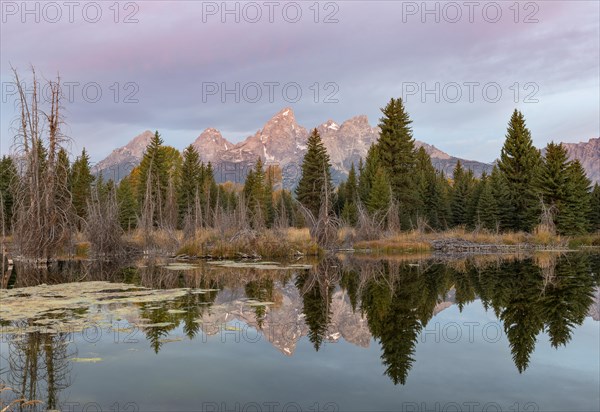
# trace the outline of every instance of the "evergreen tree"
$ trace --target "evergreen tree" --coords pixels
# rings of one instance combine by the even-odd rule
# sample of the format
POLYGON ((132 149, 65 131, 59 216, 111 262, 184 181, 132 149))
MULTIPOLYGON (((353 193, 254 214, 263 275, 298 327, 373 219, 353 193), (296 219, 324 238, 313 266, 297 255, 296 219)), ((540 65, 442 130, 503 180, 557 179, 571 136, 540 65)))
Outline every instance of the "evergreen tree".
POLYGON ((469 196, 467 206, 467 224, 472 228, 474 228, 481 223, 480 222, 478 216, 478 211, 479 201, 486 182, 488 177, 484 170, 481 179, 473 179, 472 185, 472 189, 469 196))
POLYGON ((506 181, 509 197, 509 204, 510 210, 504 212, 502 219, 508 229, 530 231, 538 220, 540 208, 536 183, 541 163, 540 151, 534 147, 530 132, 526 126, 524 117, 521 112, 514 110, 509 123, 505 142, 502 149, 498 166, 506 181))
POLYGON ((415 155, 414 142, 410 125, 412 123, 405 109, 401 98, 396 99, 392 98, 386 107, 382 109, 383 116, 380 120, 379 126, 381 131, 379 139, 377 143, 380 161, 390 180, 393 196, 399 203, 401 214, 401 221, 404 226, 408 225, 414 212, 414 207, 417 197, 413 173, 415 169, 415 155))
POLYGON ((4 228, 6 231, 10 231, 12 222, 13 210, 15 200, 14 195, 14 189, 16 186, 18 177, 16 168, 13 159, 8 156, 3 156, 0 162, 0 195, 3 209, 0 214, 4 217, 4 228))
POLYGON ((392 197, 390 183, 385 170, 381 167, 377 170, 373 184, 373 185, 369 194, 369 198, 367 202, 367 208, 370 213, 381 213, 385 211, 389 208, 392 197))
POLYGON ((181 169, 181 176, 179 180, 179 186, 177 190, 178 194, 179 218, 181 224, 185 215, 190 213, 194 207, 197 194, 201 192, 202 174, 202 167, 199 154, 193 145, 189 145, 183 152, 183 159, 181 169))
POLYGON ((496 211, 496 219, 498 228, 503 230, 509 228, 511 223, 510 215, 511 207, 510 195, 507 182, 504 175, 500 172, 499 168, 495 165, 492 170, 489 180, 492 195, 495 201, 496 211))
POLYGON ((146 203, 152 203, 154 212, 150 217, 154 225, 163 226, 164 211, 166 204, 166 196, 169 179, 169 169, 166 157, 167 153, 163 148, 163 141, 158 131, 156 131, 147 148, 140 164, 138 192, 138 204, 141 208, 146 203))
POLYGON ((418 149, 416 157, 416 170, 414 176, 418 196, 415 208, 417 215, 425 218, 429 226, 434 229, 442 229, 445 225, 448 205, 444 195, 445 189, 445 179, 442 174, 438 173, 433 166, 431 159, 423 147, 418 149))
POLYGON ((329 191, 332 185, 330 168, 331 170, 330 158, 322 141, 317 129, 314 129, 309 138, 307 144, 307 151, 304 157, 302 165, 302 174, 295 192, 299 202, 312 212, 313 216, 318 216, 321 205, 321 201, 325 187, 329 191))
POLYGON ((578 161, 570 162, 566 150, 563 145, 550 142, 546 148, 546 152, 539 178, 540 191, 544 204, 553 210, 554 222, 558 233, 566 235, 584 233, 588 225, 587 217, 590 205, 589 189, 590 183, 578 161))
POLYGON ((376 173, 380 165, 378 147, 377 145, 371 145, 368 150, 365 163, 360 162, 359 167, 358 192, 360 200, 363 204, 367 203, 376 173))
POLYGON ((600 231, 600 186, 597 182, 594 186, 590 196, 590 210, 588 214, 588 227, 591 232, 596 232, 600 231))
POLYGON ((491 178, 482 179, 480 195, 477 202, 476 215, 476 221, 488 230, 495 230, 498 228, 499 218, 498 205, 495 197, 494 196, 491 178))
POLYGON ((259 157, 255 165, 255 169, 250 171, 246 179, 244 187, 244 193, 247 204, 253 219, 254 224, 260 226, 265 225, 270 226, 273 221, 273 207, 272 203, 273 183, 273 170, 271 169, 268 177, 264 170, 262 159, 259 157))
POLYGON ((358 193, 359 189, 358 184, 358 179, 354 165, 353 163, 349 172, 348 179, 344 186, 342 191, 344 200, 341 215, 345 222, 349 223, 351 225, 355 225, 358 217, 358 211, 356 203, 358 200, 358 193))
POLYGON ((121 227, 125 230, 129 230, 135 228, 137 224, 137 213, 138 207, 135 194, 131 182, 131 177, 127 176, 119 183, 116 194, 119 208, 119 220, 121 227))
POLYGON ((448 182, 443 172, 436 172, 434 176, 429 176, 428 187, 429 196, 426 197, 425 202, 425 206, 426 214, 429 224, 433 229, 438 230, 444 229, 447 227, 450 213, 449 197, 450 189, 448 182))
POLYGON ((579 160, 575 160, 568 165, 566 172, 567 174, 567 194, 565 203, 558 213, 557 220, 557 229, 559 233, 567 235, 578 235, 586 232, 588 227, 588 217, 590 210, 590 182, 579 160))
POLYGON ((80 156, 76 158, 72 166, 70 176, 70 186, 72 194, 72 201, 75 212, 78 218, 78 228, 81 229, 81 222, 85 220, 87 216, 87 205, 91 195, 92 183, 93 185, 95 179, 91 171, 89 156, 84 147, 80 156))
POLYGON ((422 146, 416 151, 416 165, 414 175, 414 180, 417 193, 417 196, 414 208, 417 215, 423 217, 427 217, 427 212, 426 207, 427 199, 430 195, 429 189, 432 176, 435 176, 435 170, 431 162, 431 158, 422 146))
POLYGON ((458 161, 453 173, 453 184, 451 194, 451 221, 454 226, 465 225, 468 223, 468 218, 467 207, 469 198, 471 194, 472 178, 472 171, 465 171, 460 161, 458 161))

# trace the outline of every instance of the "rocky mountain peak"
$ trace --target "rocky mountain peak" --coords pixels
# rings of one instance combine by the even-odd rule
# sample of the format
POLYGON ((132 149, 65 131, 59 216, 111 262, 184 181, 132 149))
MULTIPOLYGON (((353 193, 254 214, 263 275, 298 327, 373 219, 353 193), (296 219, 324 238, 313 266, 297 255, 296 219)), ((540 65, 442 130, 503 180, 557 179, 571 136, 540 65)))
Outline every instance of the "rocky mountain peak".
POLYGON ((144 153, 155 133, 147 130, 142 133, 131 140, 124 146, 113 150, 106 158, 96 164, 93 169, 94 173, 98 173, 102 171, 106 178, 111 178, 118 180, 128 174, 134 166, 138 164, 144 153))
POLYGON ((352 126, 357 127, 366 127, 371 128, 368 118, 366 115, 357 115, 347 120, 342 123, 342 127, 348 127, 352 126))
POLYGON ((192 144, 196 148, 203 162, 213 162, 220 158, 221 154, 234 147, 234 145, 225 139, 222 135, 220 131, 214 128, 207 128, 200 134, 192 144))
POLYGON ((334 121, 330 119, 329 120, 321 125, 322 128, 335 131, 339 130, 340 126, 334 121))
POLYGON ((578 159, 586 171, 589 179, 594 183, 600 183, 600 138, 592 138, 587 141, 589 142, 571 143, 561 143, 567 150, 569 156, 569 160, 573 160, 578 159))

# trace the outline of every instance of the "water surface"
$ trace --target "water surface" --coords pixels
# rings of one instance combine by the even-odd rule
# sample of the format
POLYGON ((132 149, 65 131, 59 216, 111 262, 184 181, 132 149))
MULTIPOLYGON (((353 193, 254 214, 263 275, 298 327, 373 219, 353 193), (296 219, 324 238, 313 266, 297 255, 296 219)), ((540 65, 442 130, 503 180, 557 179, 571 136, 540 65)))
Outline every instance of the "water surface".
POLYGON ((4 281, 2 323, 0 379, 18 393, 2 392, 4 403, 18 395, 45 402, 36 410, 207 411, 346 411, 600 411, 599 256, 586 254, 543 255, 526 258, 487 256, 448 261, 437 259, 380 258, 343 255, 316 262, 192 264, 146 260, 120 265, 84 263, 54 266, 51 270, 19 267, 4 281), (25 307, 10 311, 17 298, 25 307), (56 298, 61 307, 48 306, 56 298))

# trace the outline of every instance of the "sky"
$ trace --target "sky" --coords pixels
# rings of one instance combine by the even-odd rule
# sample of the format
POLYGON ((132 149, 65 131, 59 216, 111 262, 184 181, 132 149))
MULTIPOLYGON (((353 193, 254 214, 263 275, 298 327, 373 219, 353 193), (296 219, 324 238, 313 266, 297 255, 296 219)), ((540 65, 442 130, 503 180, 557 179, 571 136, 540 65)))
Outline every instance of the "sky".
POLYGON ((600 1, 459 1, 455 2, 369 1, 226 2, 196 1, 85 1, 29 2, 1 0, 0 75, 2 86, 0 152, 6 155, 14 145, 16 109, 13 67, 17 70, 26 88, 30 88, 32 64, 42 82, 60 75, 64 93, 65 134, 71 138, 71 152, 76 155, 84 146, 96 162, 146 129, 159 130, 166 143, 181 149, 191 143, 206 127, 218 128, 229 141, 238 142, 255 132, 283 107, 293 107, 298 123, 309 129, 330 119, 340 123, 356 115, 367 115, 372 126, 377 124, 381 109, 391 97, 402 97, 411 118, 415 138, 432 144, 454 156, 490 162, 498 156, 513 109, 522 110, 537 147, 552 141, 577 142, 600 136, 600 1))

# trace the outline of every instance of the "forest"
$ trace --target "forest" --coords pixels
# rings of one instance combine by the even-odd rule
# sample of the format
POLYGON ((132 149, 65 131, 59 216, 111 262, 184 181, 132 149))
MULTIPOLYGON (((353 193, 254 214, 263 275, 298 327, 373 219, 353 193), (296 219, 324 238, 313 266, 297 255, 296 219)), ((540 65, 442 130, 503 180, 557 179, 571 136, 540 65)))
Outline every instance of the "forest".
POLYGON ((118 182, 94 174, 89 155, 85 149, 73 159, 68 150, 70 142, 63 132, 65 121, 62 111, 60 78, 48 82, 51 98, 47 107, 40 107, 36 87, 32 92, 23 90, 15 70, 15 83, 19 90, 19 119, 12 154, 0 160, 0 215, 3 249, 11 248, 17 256, 30 259, 87 256, 114 256, 139 251, 160 251, 190 256, 283 256, 291 254, 315 254, 325 250, 354 247, 362 243, 411 234, 411 240, 426 235, 428 240, 452 231, 498 236, 516 234, 519 240, 554 244, 570 237, 588 236, 590 244, 597 246, 600 227, 600 185, 592 185, 578 160, 570 161, 564 146, 551 142, 546 147, 543 155, 534 145, 523 114, 515 109, 509 118, 503 146, 491 173, 477 177, 458 162, 451 176, 436 170, 425 150, 415 148, 410 117, 402 100, 393 98, 381 110, 379 138, 359 164, 353 165, 346 180, 335 187, 332 182, 329 156, 316 128, 310 135, 301 168, 301 178, 293 191, 282 189, 282 172, 280 166, 265 164, 259 157, 242 184, 228 182, 217 184, 211 163, 204 164, 195 148, 190 145, 181 152, 166 144, 157 130, 140 163, 129 175, 118 182))

